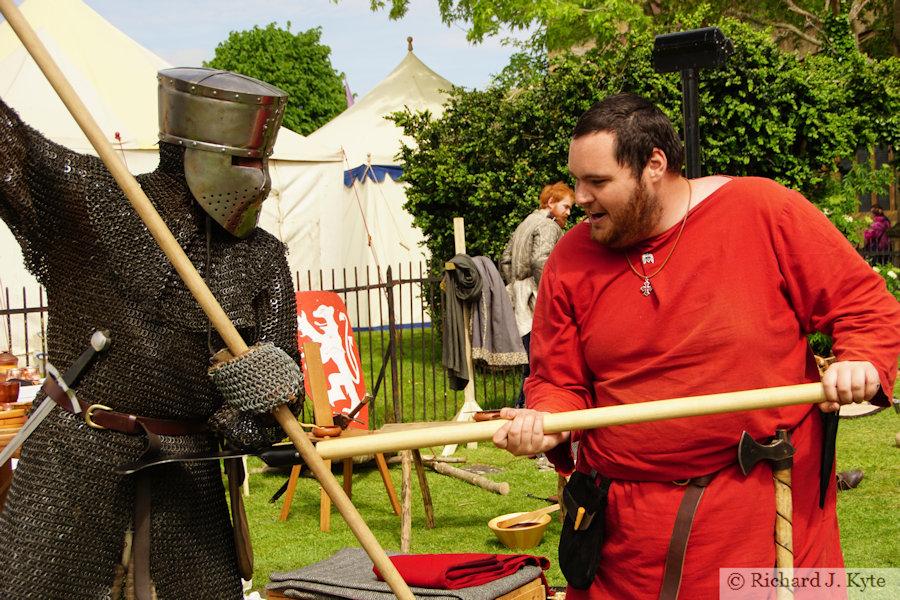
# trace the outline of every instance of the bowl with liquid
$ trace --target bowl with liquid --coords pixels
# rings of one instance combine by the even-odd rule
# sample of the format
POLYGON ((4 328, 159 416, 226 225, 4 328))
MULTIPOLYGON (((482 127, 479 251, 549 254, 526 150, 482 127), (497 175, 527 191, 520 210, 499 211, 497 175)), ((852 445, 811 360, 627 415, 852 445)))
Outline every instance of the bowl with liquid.
POLYGON ((512 550, 523 550, 536 547, 540 542, 552 517, 548 514, 538 516, 533 521, 516 524, 504 528, 498 527, 497 523, 525 513, 517 512, 498 516, 488 521, 488 526, 505 546, 512 550))

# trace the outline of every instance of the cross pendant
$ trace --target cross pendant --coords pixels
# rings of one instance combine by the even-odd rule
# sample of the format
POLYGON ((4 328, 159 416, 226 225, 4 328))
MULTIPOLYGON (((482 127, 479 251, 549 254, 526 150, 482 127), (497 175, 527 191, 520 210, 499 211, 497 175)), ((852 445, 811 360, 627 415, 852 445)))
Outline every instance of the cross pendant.
POLYGON ((653 289, 648 278, 644 277, 644 282, 640 289, 642 293, 645 297, 650 295, 653 289))

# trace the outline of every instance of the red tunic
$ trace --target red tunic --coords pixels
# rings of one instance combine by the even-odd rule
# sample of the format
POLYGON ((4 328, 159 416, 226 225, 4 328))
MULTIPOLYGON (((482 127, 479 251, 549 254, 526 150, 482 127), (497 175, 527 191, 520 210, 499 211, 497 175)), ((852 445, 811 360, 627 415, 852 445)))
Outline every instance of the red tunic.
MULTIPOLYGON (((650 279, 654 291, 646 298, 640 291, 643 280, 630 270, 623 253, 591 241, 588 222, 579 223, 558 243, 544 269, 533 323, 531 373, 526 385, 528 407, 553 412, 819 381, 819 375, 805 335, 818 330, 832 336, 838 360, 869 360, 878 369, 883 389, 892 391, 900 346, 900 304, 887 292, 883 281, 820 212, 802 196, 766 179, 740 178, 728 182, 691 210, 682 236, 664 269, 650 279)), ((758 466, 745 478, 736 465, 736 446, 744 429, 757 439, 771 437, 777 428, 790 428, 797 450, 793 471, 795 567, 842 567, 833 478, 824 510, 817 507, 821 423, 816 407, 798 406, 595 429, 581 436, 580 471, 595 470, 615 480, 610 488, 606 540, 596 582, 589 592, 570 589, 571 598, 658 598, 668 541, 683 490, 670 482, 720 471, 705 492, 695 518, 686 555, 680 598, 718 598, 718 568, 769 568, 774 565, 774 490, 770 467, 758 466)), ((643 266, 652 275, 665 260, 678 233, 680 224, 628 251, 632 263, 640 271, 642 253, 653 253, 654 263, 643 266)), ((549 455, 564 470, 558 448, 549 455)))

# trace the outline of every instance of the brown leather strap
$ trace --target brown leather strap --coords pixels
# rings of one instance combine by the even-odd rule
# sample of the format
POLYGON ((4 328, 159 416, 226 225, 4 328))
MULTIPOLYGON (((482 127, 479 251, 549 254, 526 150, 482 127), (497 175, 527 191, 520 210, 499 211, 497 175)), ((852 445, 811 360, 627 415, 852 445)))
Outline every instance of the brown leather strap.
POLYGON ((249 530, 249 526, 244 507, 242 492, 242 484, 245 475, 242 458, 224 459, 225 471, 227 475, 235 545, 237 553, 239 571, 242 578, 249 581, 253 575, 253 553, 249 530))
POLYGON ((76 399, 78 409, 74 408, 72 401, 53 379, 48 378, 41 388, 60 406, 68 411, 80 413, 91 426, 101 429, 109 429, 131 435, 142 434, 146 431, 159 435, 185 435, 199 433, 207 429, 206 419, 162 419, 118 412, 99 404, 89 404, 80 399, 76 399))
POLYGON ((0 465, 0 513, 2 511, 8 491, 12 481, 13 473, 11 465, 11 459, 8 459, 4 464, 0 465))
POLYGON ((685 487, 685 491, 677 513, 668 549, 664 571, 662 587, 659 598, 661 600, 677 600, 680 585, 685 555, 693 520, 698 506, 706 486, 710 483, 715 474, 712 474, 676 483, 685 487))
POLYGON ((137 473, 136 484, 133 545, 134 567, 135 595, 137 600, 152 600, 152 591, 150 573, 150 497, 151 492, 150 479, 148 472, 137 473))

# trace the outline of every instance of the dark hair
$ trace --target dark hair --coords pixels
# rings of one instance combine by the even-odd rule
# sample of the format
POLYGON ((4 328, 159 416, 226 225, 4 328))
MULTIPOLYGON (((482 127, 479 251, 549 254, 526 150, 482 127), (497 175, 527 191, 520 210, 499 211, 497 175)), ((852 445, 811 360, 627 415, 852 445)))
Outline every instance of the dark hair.
POLYGON ((545 185, 539 197, 539 207, 543 209, 548 207, 551 200, 561 201, 568 197, 574 198, 574 190, 564 182, 560 181, 553 184, 545 185))
POLYGON ((629 93, 620 93, 597 102, 578 119, 573 134, 573 139, 586 135, 601 132, 610 132, 614 138, 614 157, 619 164, 630 168, 636 178, 640 177, 654 149, 658 148, 666 155, 668 163, 667 170, 676 173, 680 173, 684 160, 684 150, 680 139, 672 123, 659 108, 645 98, 629 93))

